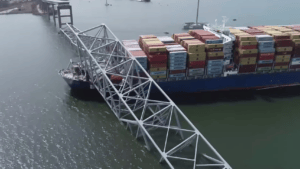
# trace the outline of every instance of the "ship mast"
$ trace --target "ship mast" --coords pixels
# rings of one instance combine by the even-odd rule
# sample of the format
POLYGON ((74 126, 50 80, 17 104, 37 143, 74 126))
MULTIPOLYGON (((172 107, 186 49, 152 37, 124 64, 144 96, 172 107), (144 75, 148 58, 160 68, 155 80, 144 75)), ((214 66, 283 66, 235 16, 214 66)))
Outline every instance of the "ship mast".
POLYGON ((198 25, 198 18, 199 10, 199 6, 200 0, 198 0, 197 12, 196 21, 196 25, 198 25))

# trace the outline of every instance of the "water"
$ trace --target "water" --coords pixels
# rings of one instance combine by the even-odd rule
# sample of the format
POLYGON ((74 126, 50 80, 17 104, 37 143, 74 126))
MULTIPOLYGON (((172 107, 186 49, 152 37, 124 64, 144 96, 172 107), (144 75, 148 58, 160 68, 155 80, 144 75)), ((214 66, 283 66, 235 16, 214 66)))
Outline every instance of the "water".
MULTIPOLYGON (((158 169, 164 167, 159 164, 157 159, 140 144, 130 134, 116 119, 98 93, 73 93, 64 81, 58 76, 57 71, 67 66, 69 59, 76 57, 69 47, 57 32, 57 28, 44 17, 24 14, 18 15, 0 16, 0 116, 0 168, 125 168, 153 168, 158 169)), ((300 135, 298 130, 300 117, 298 112, 300 97, 300 87, 264 91, 230 92, 215 92, 183 96, 170 96, 218 151, 233 168, 254 169, 277 168, 291 169, 298 168, 297 159, 298 155, 300 135)), ((105 1, 92 1, 73 0, 74 24, 82 30, 105 22, 120 39, 137 39, 139 34, 151 34, 162 35, 166 32, 182 32, 183 22, 195 21, 196 7, 196 1, 154 0, 148 3, 126 0, 107 0, 113 6, 105 7, 105 1)), ((257 1, 216 1, 200 1, 199 20, 211 22, 224 15, 231 19, 236 18, 236 22, 228 21, 237 26, 268 24, 282 24, 299 23, 299 16, 296 12, 300 2, 293 0, 287 2, 277 1, 270 2, 265 0, 257 1)))

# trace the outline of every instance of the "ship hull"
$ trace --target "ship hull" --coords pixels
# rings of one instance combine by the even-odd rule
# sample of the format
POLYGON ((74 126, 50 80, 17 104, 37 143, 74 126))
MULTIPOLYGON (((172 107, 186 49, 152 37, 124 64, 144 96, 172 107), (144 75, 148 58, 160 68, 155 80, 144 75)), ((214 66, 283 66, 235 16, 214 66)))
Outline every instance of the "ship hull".
POLYGON ((76 90, 83 89, 81 90, 90 89, 90 83, 85 81, 78 80, 74 80, 69 78, 63 77, 63 78, 67 83, 72 90, 76 90))
MULTIPOLYGON (((292 86, 300 85, 300 72, 277 72, 279 73, 256 74, 252 74, 236 75, 224 77, 202 79, 186 80, 178 81, 162 82, 158 82, 158 85, 167 93, 194 93, 208 91, 214 91, 233 90, 256 89, 264 89, 281 87, 292 86)), ((154 89, 150 92, 157 92, 159 91, 154 89)))

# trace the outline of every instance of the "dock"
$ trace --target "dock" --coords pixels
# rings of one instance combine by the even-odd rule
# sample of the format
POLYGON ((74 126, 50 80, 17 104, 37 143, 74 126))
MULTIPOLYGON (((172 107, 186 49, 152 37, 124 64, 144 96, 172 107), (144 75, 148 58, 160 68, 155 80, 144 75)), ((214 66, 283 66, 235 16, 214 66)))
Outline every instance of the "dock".
MULTIPOLYGON (((79 57, 80 63, 88 74, 93 87, 98 91, 119 121, 123 123, 135 138, 141 140, 149 151, 154 151, 159 153, 159 162, 164 163, 172 169, 183 167, 191 169, 202 168, 232 169, 231 167, 201 133, 151 77, 135 58, 127 51, 119 39, 114 34, 107 25, 101 24, 92 28, 82 31, 74 26, 72 21, 72 23, 59 24, 60 30, 63 35, 77 53, 79 57), (112 74, 123 78, 123 82, 115 83, 109 78, 112 74), (158 90, 160 95, 159 99, 151 99, 150 94, 153 89, 158 90)), ((71 10, 70 4, 63 1, 58 1, 44 0, 48 13, 50 4, 54 11, 54 5, 61 6, 66 5, 71 10)), ((56 17, 54 12, 53 16, 54 22, 56 17)))

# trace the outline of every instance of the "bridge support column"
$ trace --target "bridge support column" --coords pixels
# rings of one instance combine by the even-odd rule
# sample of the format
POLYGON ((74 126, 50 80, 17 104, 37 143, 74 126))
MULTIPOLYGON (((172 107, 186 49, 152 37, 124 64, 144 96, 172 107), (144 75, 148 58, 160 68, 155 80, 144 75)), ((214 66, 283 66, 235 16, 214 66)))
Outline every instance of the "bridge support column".
POLYGON ((55 27, 56 25, 55 11, 54 4, 52 4, 52 12, 54 23, 55 27))
POLYGON ((61 28, 62 24, 63 25, 67 23, 62 23, 61 20, 62 17, 68 17, 70 18, 70 22, 69 24, 73 25, 73 19, 72 10, 72 6, 70 5, 58 5, 57 9, 58 17, 59 24, 59 28, 61 28), (61 15, 61 10, 69 10, 69 13, 71 14, 67 15, 61 15))

